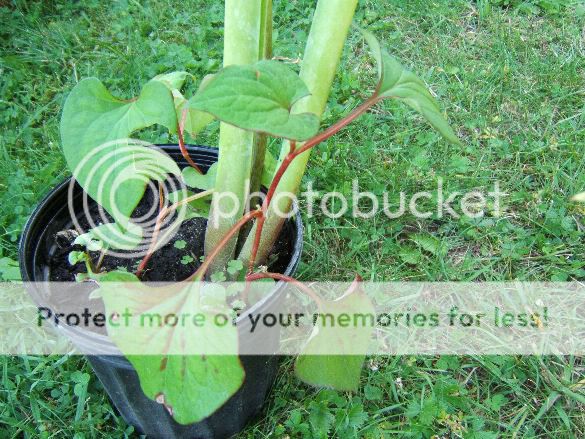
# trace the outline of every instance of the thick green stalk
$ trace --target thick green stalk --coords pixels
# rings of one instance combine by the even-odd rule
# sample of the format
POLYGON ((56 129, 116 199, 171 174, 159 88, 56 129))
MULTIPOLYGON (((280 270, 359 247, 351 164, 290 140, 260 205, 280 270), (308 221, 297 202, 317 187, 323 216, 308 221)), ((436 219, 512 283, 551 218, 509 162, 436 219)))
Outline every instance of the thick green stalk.
MULTIPOLYGON (((273 29, 272 22, 272 0, 262 0, 261 9, 261 13, 259 59, 270 59, 272 56, 272 33, 273 29)), ((261 187, 261 179, 263 171, 267 140, 267 135, 256 133, 254 137, 254 155, 250 181, 250 193, 255 193, 259 191, 261 187)), ((253 210, 257 205, 262 203, 261 197, 251 197, 248 209, 253 210)), ((251 227, 251 223, 249 227, 245 227, 242 231, 241 236, 246 236, 251 227)))
POLYGON ((260 34, 259 41, 259 59, 268 59, 272 57, 272 50, 273 40, 272 42, 273 26, 272 0, 261 0, 260 34))
MULTIPOLYGON (((254 157, 254 134, 223 123, 220 127, 218 168, 215 189, 205 239, 205 254, 208 255, 217 245, 234 224, 241 218, 245 205, 254 157)), ((252 64, 258 61, 261 47, 262 0, 225 0, 224 47, 224 66, 252 64)), ((234 237, 223 249, 210 268, 211 272, 221 269, 233 258, 237 237, 234 237)))
MULTIPOLYGON (((319 0, 316 9, 307 43, 300 73, 301 77, 311 92, 310 96, 298 102, 293 109, 294 113, 311 112, 320 117, 325 109, 332 84, 357 4, 357 0, 319 0)), ((282 227, 283 221, 275 212, 288 212, 290 208, 290 197, 278 196, 287 192, 297 194, 310 154, 310 150, 298 156, 292 162, 278 185, 265 222, 257 256, 258 263, 262 263, 268 255, 282 227)), ((244 262, 244 266, 248 265, 254 241, 255 226, 246 240, 239 257, 244 262)), ((290 149, 289 142, 285 142, 281 149, 279 164, 284 160, 290 149)))

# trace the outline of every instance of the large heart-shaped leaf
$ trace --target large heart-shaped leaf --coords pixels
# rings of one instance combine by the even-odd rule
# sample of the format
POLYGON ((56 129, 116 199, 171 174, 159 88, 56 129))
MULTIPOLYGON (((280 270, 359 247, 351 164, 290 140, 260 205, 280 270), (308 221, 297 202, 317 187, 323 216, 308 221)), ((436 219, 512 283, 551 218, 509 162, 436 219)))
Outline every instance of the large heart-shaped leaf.
POLYGON ((96 78, 88 78, 79 82, 69 95, 65 104, 60 127, 63 151, 69 167, 75 178, 87 193, 113 216, 116 222, 124 222, 131 214, 143 196, 149 179, 163 179, 165 173, 180 174, 177 165, 167 156, 155 150, 138 146, 128 138, 134 131, 156 124, 164 125, 172 132, 176 130, 177 122, 172 95, 164 84, 158 81, 151 81, 145 85, 137 99, 129 101, 122 100, 112 96, 102 83, 96 78))
POLYGON ((369 46, 378 66, 379 82, 375 93, 381 98, 394 98, 400 100, 418 112, 448 141, 455 144, 461 143, 444 117, 436 101, 427 88, 424 82, 413 73, 403 67, 399 61, 387 53, 373 34, 365 30, 360 29, 369 46))
POLYGON ((201 90, 190 101, 190 107, 212 114, 222 121, 244 129, 294 140, 305 140, 315 135, 319 127, 319 121, 316 115, 309 113, 291 114, 291 109, 294 103, 309 94, 309 90, 296 73, 280 62, 263 60, 253 65, 227 67, 219 73, 201 90))
POLYGON ((370 340, 374 322, 367 319, 352 319, 350 325, 341 328, 337 325, 330 325, 331 321, 341 321, 340 316, 375 316, 375 310, 369 297, 361 289, 357 279, 342 297, 334 301, 324 301, 319 308, 319 313, 322 317, 317 317, 317 322, 310 339, 297 359, 295 365, 295 373, 302 381, 315 386, 322 386, 344 391, 355 391, 358 387, 362 367, 370 340))
POLYGON ((199 421, 209 416, 225 403, 243 384, 245 373, 238 356, 238 329, 232 324, 213 324, 215 314, 222 313, 229 315, 227 308, 217 301, 213 302, 213 313, 203 303, 200 283, 189 283, 157 288, 147 287, 139 282, 132 282, 128 275, 121 276, 111 273, 100 278, 100 292, 106 306, 107 316, 116 313, 120 316, 117 324, 108 324, 108 334, 133 366, 139 376, 141 387, 146 396, 164 405, 178 423, 187 424, 199 421), (199 321, 206 322, 199 327, 193 324, 194 316, 203 316, 199 321), (179 323, 169 323, 169 315, 179 323), (132 317, 124 317, 123 311, 132 317))

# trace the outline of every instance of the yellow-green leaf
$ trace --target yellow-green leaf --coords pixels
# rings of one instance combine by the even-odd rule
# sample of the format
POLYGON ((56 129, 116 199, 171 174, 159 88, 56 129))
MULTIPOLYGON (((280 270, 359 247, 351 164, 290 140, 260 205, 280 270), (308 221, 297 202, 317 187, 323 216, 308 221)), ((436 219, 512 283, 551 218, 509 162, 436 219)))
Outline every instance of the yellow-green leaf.
POLYGON ((309 340, 296 360, 295 367, 296 374, 302 381, 315 386, 329 387, 337 390, 348 391, 354 391, 358 388, 361 370, 365 357, 373 328, 374 322, 367 319, 357 319, 348 326, 341 329, 336 325, 330 325, 331 317, 336 321, 341 321, 339 315, 364 315, 375 316, 375 311, 372 302, 359 286, 359 282, 355 281, 347 292, 342 297, 335 301, 325 301, 319 308, 319 313, 323 318, 317 317, 316 326, 309 340))

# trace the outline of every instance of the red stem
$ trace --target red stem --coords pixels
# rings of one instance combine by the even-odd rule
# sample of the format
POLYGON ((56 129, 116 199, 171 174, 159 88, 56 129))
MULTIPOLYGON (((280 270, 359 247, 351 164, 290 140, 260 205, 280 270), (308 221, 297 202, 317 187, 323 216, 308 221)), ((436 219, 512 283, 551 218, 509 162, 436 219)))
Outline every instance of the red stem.
POLYGON ((165 202, 164 197, 164 188, 162 184, 162 182, 160 182, 159 185, 159 211, 161 211, 164 207, 165 202))
MULTIPOLYGON (((276 280, 284 281, 290 283, 294 285, 308 295, 312 300, 316 302, 320 308, 324 300, 320 296, 311 289, 299 281, 289 276, 277 273, 264 272, 262 273, 258 273, 250 274, 246 276, 246 282, 251 282, 257 280, 269 278, 276 280)), ((247 301, 247 297, 242 297, 242 300, 247 301)))
POLYGON ((317 135, 310 139, 300 148, 294 151, 293 158, 314 147, 320 143, 334 135, 357 118, 371 107, 377 103, 380 99, 377 95, 373 95, 353 111, 347 116, 317 135))
POLYGON ((183 111, 180 123, 178 123, 178 134, 179 144, 180 150, 183 156, 190 166, 194 168, 199 174, 203 174, 200 168, 194 163, 189 154, 185 146, 183 134, 184 130, 184 126, 186 118, 187 113, 187 109, 183 110, 183 111))
POLYGON ((195 273, 189 277, 186 281, 189 281, 197 279, 202 279, 205 275, 210 265, 218 255, 222 249, 239 230, 243 226, 249 221, 254 218, 262 216, 262 210, 254 210, 244 216, 235 224, 231 227, 229 231, 225 234, 220 242, 216 246, 211 253, 207 256, 205 260, 195 273))
POLYGON ((164 207, 164 202, 161 187, 159 189, 161 195, 160 204, 160 210, 156 220, 155 227, 148 250, 139 265, 135 274, 137 277, 141 277, 152 255, 157 244, 158 237, 162 223, 166 217, 180 206, 194 200, 208 195, 213 193, 213 189, 201 192, 186 198, 167 207, 164 207))
POLYGON ((143 258, 136 270, 135 275, 140 278, 145 270, 146 266, 151 258, 158 239, 158 236, 162 222, 167 214, 166 210, 164 207, 165 202, 164 197, 164 192, 163 188, 162 183, 159 183, 159 213, 156 220, 155 226, 149 247, 146 254, 143 258))
MULTIPOLYGON (((172 211, 173 206, 169 209, 164 209, 163 191, 161 186, 159 186, 159 214, 156 221, 155 226, 150 244, 146 254, 140 263, 135 274, 137 277, 141 277, 151 257, 157 242, 158 236, 162 222, 167 215, 172 211)), ((183 156, 190 166, 194 168, 199 174, 203 174, 201 170, 194 162, 191 158, 185 146, 183 134, 188 109, 183 110, 181 119, 177 126, 178 137, 180 150, 183 156)))
POLYGON ((261 238, 262 231, 268 208, 279 183, 290 164, 296 157, 321 143, 337 133, 378 102, 379 99, 375 94, 369 98, 361 105, 354 110, 347 116, 317 135, 310 139, 300 148, 296 149, 296 143, 292 140, 290 151, 281 164, 272 181, 262 207, 262 215, 258 221, 248 268, 248 273, 252 273, 256 260, 261 238))
MULTIPOLYGON (((243 217, 230 229, 195 273, 186 280, 202 279, 211 263, 217 256, 221 250, 238 231, 244 225, 253 218, 258 218, 257 226, 248 269, 247 281, 267 277, 296 283, 300 288, 305 289, 306 287, 292 278, 275 273, 265 273, 251 274, 255 264, 267 211, 279 183, 290 164, 296 157, 321 143, 334 135, 378 102, 379 98, 375 94, 353 111, 349 115, 307 141, 302 147, 297 149, 295 140, 290 142, 290 151, 281 164, 272 181, 261 210, 252 211, 243 217), (263 277, 254 277, 258 275, 263 275, 263 277)), ((140 277, 152 255, 155 246, 162 222, 171 210, 163 208, 158 215, 149 250, 137 268, 136 275, 140 277)), ((185 108, 178 128, 179 147, 183 156, 189 164, 201 174, 201 170, 190 157, 184 143, 183 133, 187 112, 185 108)), ((314 294, 309 288, 309 294, 314 294)))
POLYGON ((139 265, 135 273, 135 274, 140 279, 146 267, 154 252, 158 239, 158 237, 162 223, 167 214, 166 209, 160 211, 157 217, 153 233, 149 247, 145 255, 139 265))

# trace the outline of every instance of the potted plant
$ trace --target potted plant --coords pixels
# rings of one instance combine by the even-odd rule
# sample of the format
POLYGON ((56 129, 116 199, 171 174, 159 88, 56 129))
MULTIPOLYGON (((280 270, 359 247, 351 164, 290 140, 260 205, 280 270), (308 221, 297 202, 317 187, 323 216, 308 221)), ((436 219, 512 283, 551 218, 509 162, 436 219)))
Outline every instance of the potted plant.
MULTIPOLYGON (((296 282, 293 277, 301 253, 302 227, 298 213, 294 222, 283 217, 294 207, 288 193, 297 193, 312 148, 327 140, 383 99, 398 99, 419 112, 448 142, 459 143, 424 83, 389 55, 371 33, 360 29, 378 65, 378 84, 370 97, 341 120, 319 132, 319 124, 358 0, 318 0, 299 75, 282 62, 271 59, 272 0, 225 0, 224 69, 201 80, 197 93, 188 98, 180 92, 188 72, 173 72, 152 78, 136 98, 126 102, 112 96, 97 78, 82 79, 71 92, 64 107, 61 124, 62 147, 74 179, 58 187, 40 205, 25 228, 20 251, 23 280, 64 280, 91 281, 99 285, 99 297, 91 291, 86 300, 99 300, 107 311, 130 305, 137 314, 146 300, 149 309, 183 307, 203 308, 202 282, 240 279, 248 284, 269 278, 275 281, 266 297, 254 304, 243 290, 239 298, 249 310, 269 308, 281 298, 278 293, 281 282, 296 282), (179 145, 150 148, 129 138, 135 131, 158 124, 179 136, 179 145), (219 151, 185 145, 184 132, 194 135, 214 119, 220 120, 219 151), (135 301, 137 292, 111 287, 120 282, 139 285, 151 280, 175 282, 166 288, 157 287, 135 301), (282 139, 280 156, 272 167, 266 158, 266 139, 282 139), (272 254, 276 260, 268 272, 266 264, 272 254), (142 218, 153 227, 140 227, 142 218), (257 193, 250 203, 249 193, 257 193)), ((118 409, 139 431, 154 436, 226 437, 239 431, 260 409, 276 371, 275 357, 237 355, 237 343, 244 343, 236 327, 222 334, 222 342, 235 346, 234 355, 138 355, 129 347, 149 341, 138 335, 131 341, 127 334, 109 326, 107 335, 69 329, 67 334, 90 353, 94 347, 103 355, 87 357, 118 409)), ((309 355, 316 344, 323 343, 327 332, 316 330, 295 365, 298 378, 312 385, 355 391, 364 355, 345 358, 309 355)), ((371 309, 371 302, 355 285, 341 299, 330 303, 302 287, 323 308, 371 309)), ((178 338, 189 344, 191 335, 174 331, 161 337, 163 346, 175 343, 178 338)), ((216 307, 229 309, 224 292, 211 299, 216 307)), ((267 341, 277 347, 278 339, 267 341)))

